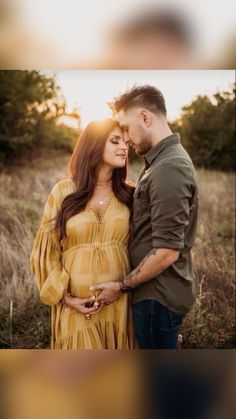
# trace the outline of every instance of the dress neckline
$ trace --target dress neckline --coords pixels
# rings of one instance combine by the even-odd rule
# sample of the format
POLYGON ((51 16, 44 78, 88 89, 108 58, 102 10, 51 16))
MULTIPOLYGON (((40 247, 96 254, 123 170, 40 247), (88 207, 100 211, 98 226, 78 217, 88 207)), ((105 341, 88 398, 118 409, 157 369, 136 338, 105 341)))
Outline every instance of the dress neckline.
POLYGON ((93 213, 96 219, 99 223, 103 222, 105 216, 110 206, 112 201, 113 201, 114 195, 114 193, 113 192, 105 208, 104 209, 104 210, 101 215, 98 215, 95 209, 91 206, 90 206, 89 202, 87 205, 88 209, 93 213))

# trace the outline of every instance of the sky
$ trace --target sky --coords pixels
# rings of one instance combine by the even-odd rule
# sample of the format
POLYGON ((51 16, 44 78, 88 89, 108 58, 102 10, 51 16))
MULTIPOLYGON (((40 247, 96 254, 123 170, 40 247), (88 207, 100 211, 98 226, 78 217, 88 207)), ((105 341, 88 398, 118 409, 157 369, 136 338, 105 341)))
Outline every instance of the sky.
POLYGON ((168 119, 171 121, 179 117, 183 106, 190 104, 197 95, 206 95, 210 96, 218 90, 228 90, 236 78, 233 70, 126 70, 106 70, 94 71, 96 70, 78 71, 71 70, 65 71, 54 71, 50 70, 45 73, 56 74, 56 80, 62 91, 67 103, 69 112, 74 108, 78 108, 81 116, 81 124, 84 128, 89 121, 106 118, 111 116, 110 110, 106 103, 136 84, 150 84, 155 86, 161 90, 165 97, 168 115, 168 119))

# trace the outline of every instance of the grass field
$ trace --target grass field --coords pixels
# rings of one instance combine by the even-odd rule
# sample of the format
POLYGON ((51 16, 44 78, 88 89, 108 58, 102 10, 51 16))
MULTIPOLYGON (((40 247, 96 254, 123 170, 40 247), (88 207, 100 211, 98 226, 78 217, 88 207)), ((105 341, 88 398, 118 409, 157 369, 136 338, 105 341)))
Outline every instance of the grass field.
MULTIPOLYGON (((0 281, 0 348, 45 348, 49 346, 50 326, 50 308, 40 303, 37 290, 29 268, 29 257, 32 247, 33 239, 39 224, 45 200, 50 189, 59 180, 66 176, 66 167, 68 160, 68 156, 58 152, 51 152, 43 153, 26 165, 13 166, 1 172, 0 177, 0 262, 1 266, 0 281)), ((200 212, 197 239, 193 252, 196 265, 199 273, 200 287, 200 293, 193 308, 184 321, 181 332, 183 348, 236 348, 235 323, 234 246, 235 222, 234 218, 235 196, 235 179, 234 174, 199 170, 198 174, 200 190, 200 212)), ((130 167, 129 179, 136 180, 139 169, 139 165, 130 167)))

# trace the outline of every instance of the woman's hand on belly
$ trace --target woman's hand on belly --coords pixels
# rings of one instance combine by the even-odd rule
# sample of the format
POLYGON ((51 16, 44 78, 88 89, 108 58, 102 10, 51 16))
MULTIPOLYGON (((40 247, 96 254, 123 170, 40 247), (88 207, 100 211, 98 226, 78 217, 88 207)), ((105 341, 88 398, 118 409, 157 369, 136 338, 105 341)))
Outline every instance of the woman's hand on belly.
POLYGON ((82 314, 96 314, 103 308, 104 304, 98 303, 95 298, 94 296, 87 298, 82 298, 70 296, 72 295, 68 293, 64 296, 63 303, 66 305, 82 314))

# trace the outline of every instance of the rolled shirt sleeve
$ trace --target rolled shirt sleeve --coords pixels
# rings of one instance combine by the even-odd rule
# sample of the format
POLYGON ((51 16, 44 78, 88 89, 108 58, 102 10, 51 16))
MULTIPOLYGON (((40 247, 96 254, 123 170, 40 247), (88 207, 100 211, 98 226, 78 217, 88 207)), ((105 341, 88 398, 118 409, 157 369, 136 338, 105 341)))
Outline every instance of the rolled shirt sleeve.
POLYGON ((165 164, 160 165, 156 168, 155 173, 150 185, 150 206, 152 233, 152 242, 154 248, 167 248, 181 250, 185 248, 185 228, 189 225, 191 201, 193 184, 191 174, 183 163, 182 166, 178 161, 178 164, 165 162, 165 164))

